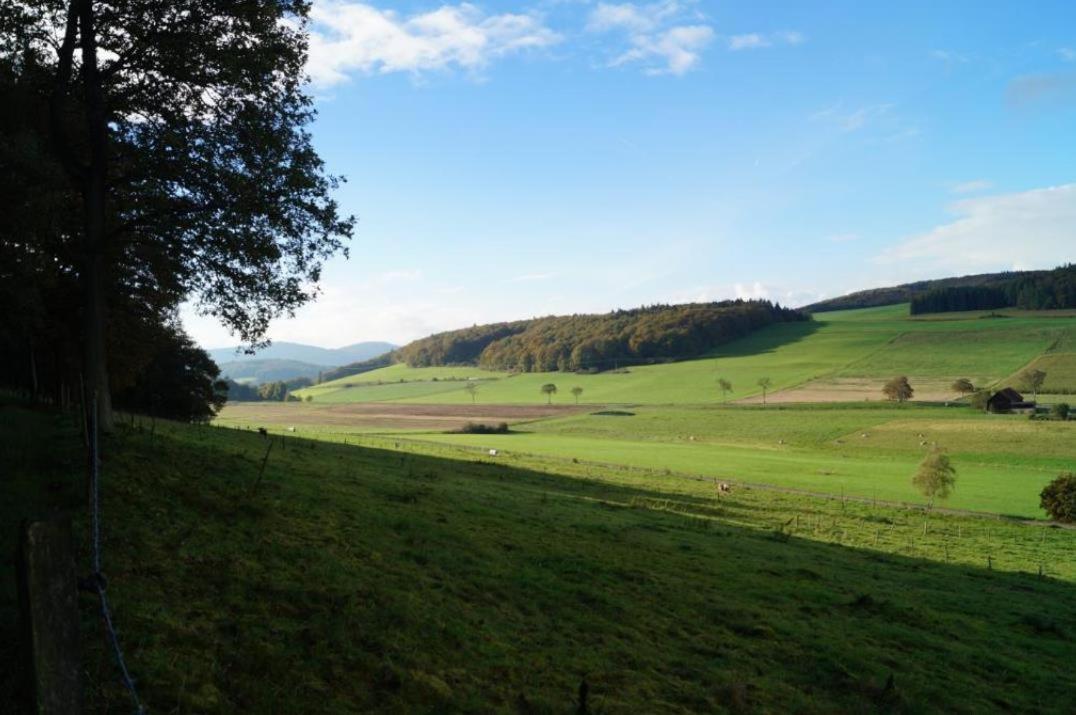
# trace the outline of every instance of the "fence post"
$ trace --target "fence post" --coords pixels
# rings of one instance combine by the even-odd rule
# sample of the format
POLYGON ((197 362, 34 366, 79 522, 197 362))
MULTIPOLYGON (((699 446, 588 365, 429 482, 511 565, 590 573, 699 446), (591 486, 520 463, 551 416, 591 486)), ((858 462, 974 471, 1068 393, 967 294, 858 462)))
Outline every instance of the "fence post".
POLYGON ((76 568, 70 520, 58 518, 46 521, 24 522, 21 527, 17 562, 17 576, 22 630, 28 665, 29 689, 33 712, 44 714, 80 713, 82 709, 81 650, 76 568))

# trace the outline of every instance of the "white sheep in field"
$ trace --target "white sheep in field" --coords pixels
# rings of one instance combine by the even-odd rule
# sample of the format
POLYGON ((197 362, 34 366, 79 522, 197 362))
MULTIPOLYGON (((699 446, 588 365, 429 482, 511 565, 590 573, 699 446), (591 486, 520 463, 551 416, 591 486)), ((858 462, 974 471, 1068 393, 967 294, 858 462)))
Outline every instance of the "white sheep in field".
POLYGON ((288 427, 287 430, 288 432, 292 433, 296 432, 296 428, 292 426, 290 427, 288 427))
POLYGON ((498 450, 496 449, 490 449, 489 452, 489 456, 494 457, 498 456, 498 450))

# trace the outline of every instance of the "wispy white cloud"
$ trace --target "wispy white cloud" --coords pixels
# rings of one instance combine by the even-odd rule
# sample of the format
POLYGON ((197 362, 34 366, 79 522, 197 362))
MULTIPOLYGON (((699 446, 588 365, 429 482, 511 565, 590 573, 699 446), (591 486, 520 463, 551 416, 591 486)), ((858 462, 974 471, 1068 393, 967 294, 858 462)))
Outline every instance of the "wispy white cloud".
POLYGON ((844 132, 854 132, 862 129, 870 123, 890 113, 893 108, 892 104, 886 103, 867 105, 851 109, 844 107, 843 103, 839 103, 810 115, 811 120, 832 124, 844 132))
POLYGON ((993 182, 983 179, 977 179, 962 182, 958 182, 950 185, 950 191, 955 194, 967 194, 983 192, 992 188, 993 182))
POLYGON ((735 51, 768 48, 777 45, 799 45, 805 41, 804 35, 796 31, 781 31, 767 34, 759 33, 750 33, 733 35, 728 38, 728 50, 735 51))
POLYGON ((1076 62, 1076 49, 1068 47, 1062 47, 1057 50, 1058 57, 1067 62, 1076 62))
POLYGON ((405 17, 392 10, 383 10, 369 4, 339 0, 318 0, 311 9, 310 44, 307 71, 316 85, 328 86, 344 82, 352 75, 400 72, 418 73, 455 68, 473 72, 483 69, 493 60, 507 55, 553 46, 562 40, 561 35, 546 26, 539 15, 532 13, 485 14, 476 6, 469 3, 447 4, 430 11, 405 17))
POLYGON ((1015 193, 966 199, 954 204, 951 209, 958 218, 922 234, 905 239, 877 257, 876 262, 883 264, 910 264, 921 270, 969 271, 1052 266, 1076 259, 1076 183, 1015 193))
POLYGON ((668 74, 681 75, 696 67, 700 63, 703 50, 713 42, 714 32, 698 13, 688 12, 683 4, 672 0, 648 4, 624 3, 619 4, 599 3, 590 14, 586 27, 588 31, 598 33, 620 32, 626 34, 629 48, 613 57, 607 64, 613 67, 639 63, 646 73, 652 75, 668 74))

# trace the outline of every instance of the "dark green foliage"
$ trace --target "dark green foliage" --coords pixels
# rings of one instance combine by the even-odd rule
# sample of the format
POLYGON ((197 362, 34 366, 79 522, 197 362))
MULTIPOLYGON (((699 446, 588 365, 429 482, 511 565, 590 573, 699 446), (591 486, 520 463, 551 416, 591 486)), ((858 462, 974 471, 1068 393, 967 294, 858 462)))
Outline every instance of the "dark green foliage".
POLYGON ((1070 404, 1061 402, 1063 403, 1057 403, 1052 407, 1051 412, 1054 418, 1060 420, 1067 420, 1070 413, 1070 404))
POLYGON ((502 422, 496 425, 492 425, 480 423, 471 423, 469 422, 457 431, 460 433, 469 434, 506 434, 510 432, 507 422, 502 422))
POLYGON ((912 299, 910 308, 911 314, 998 309, 1008 307, 1030 310, 1042 310, 1076 308, 1076 265, 1065 265, 1054 270, 1019 274, 991 285, 969 286, 951 286, 935 289, 912 299))
POLYGON ((295 390, 310 386, 313 382, 308 378, 297 378, 287 381, 274 381, 255 386, 241 383, 231 380, 226 381, 228 399, 235 402, 284 401, 300 401, 299 397, 290 394, 295 390))
POLYGON ((802 309, 813 313, 829 311, 882 306, 914 301, 916 297, 936 290, 952 287, 979 286, 994 286, 1017 277, 1040 275, 1046 271, 1025 272, 1009 272, 972 275, 935 280, 921 281, 890 287, 865 290, 823 301, 805 307, 802 309))
POLYGON ((185 298, 219 319, 247 343, 260 343, 271 318, 292 311, 313 297, 323 261, 342 250, 354 222, 339 216, 331 194, 339 180, 326 173, 306 128, 315 115, 304 85, 306 3, 204 3, 195 0, 100 2, 30 0, 4 4, 0 14, 0 207, 5 219, 0 230, 0 283, 26 292, 0 329, 0 372, 5 382, 40 393, 62 394, 80 381, 99 394, 103 428, 110 427, 109 394, 128 389, 146 365, 142 354, 126 355, 125 348, 170 319, 185 298), (45 368, 37 372, 6 367, 31 364, 31 354, 45 368))
POLYGON ((1064 523, 1076 523, 1076 473, 1062 473, 1041 491, 1041 506, 1052 519, 1064 523))
POLYGON ((1008 295, 1002 288, 989 286, 962 286, 935 289, 912 299, 909 312, 913 315, 929 313, 996 309, 1011 306, 1008 295))
POLYGON ((769 302, 736 300, 717 303, 669 306, 661 305, 597 315, 573 315, 487 325, 443 333, 410 343, 394 352, 391 359, 416 367, 473 363, 486 369, 530 372, 606 370, 625 365, 673 360, 695 357, 771 323, 809 319, 803 314, 769 302))
POLYGON ((220 370, 203 349, 199 348, 179 327, 165 326, 155 342, 155 350, 148 365, 131 385, 115 394, 116 404, 138 412, 172 419, 202 421, 210 419, 218 412, 228 398, 228 385, 219 379, 220 370))

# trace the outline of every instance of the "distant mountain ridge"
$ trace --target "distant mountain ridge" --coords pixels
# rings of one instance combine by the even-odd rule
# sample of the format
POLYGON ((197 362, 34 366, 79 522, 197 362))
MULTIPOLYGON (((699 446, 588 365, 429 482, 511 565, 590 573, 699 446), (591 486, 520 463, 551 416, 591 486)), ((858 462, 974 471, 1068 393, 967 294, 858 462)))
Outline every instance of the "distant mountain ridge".
POLYGON ((370 359, 394 350, 397 346, 388 342, 376 341, 367 341, 332 349, 298 343, 282 341, 275 341, 269 347, 259 350, 253 355, 237 352, 238 348, 220 348, 208 350, 209 355, 218 365, 270 360, 296 361, 324 368, 330 368, 370 359))
POLYGON ((293 360, 263 359, 253 359, 255 360, 223 362, 218 364, 224 377, 240 383, 261 384, 271 382, 292 380, 296 378, 308 378, 315 381, 319 373, 332 369, 324 366, 293 360))

